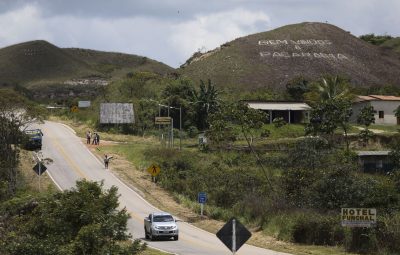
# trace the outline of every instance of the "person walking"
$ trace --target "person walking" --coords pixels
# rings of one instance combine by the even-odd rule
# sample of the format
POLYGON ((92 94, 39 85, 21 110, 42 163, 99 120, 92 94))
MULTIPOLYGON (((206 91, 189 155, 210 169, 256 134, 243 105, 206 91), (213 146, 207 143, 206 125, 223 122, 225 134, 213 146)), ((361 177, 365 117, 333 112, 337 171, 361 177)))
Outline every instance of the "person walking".
POLYGON ((87 144, 89 144, 90 146, 91 140, 90 142, 91 138, 91 132, 89 131, 87 131, 86 136, 87 140, 87 144))

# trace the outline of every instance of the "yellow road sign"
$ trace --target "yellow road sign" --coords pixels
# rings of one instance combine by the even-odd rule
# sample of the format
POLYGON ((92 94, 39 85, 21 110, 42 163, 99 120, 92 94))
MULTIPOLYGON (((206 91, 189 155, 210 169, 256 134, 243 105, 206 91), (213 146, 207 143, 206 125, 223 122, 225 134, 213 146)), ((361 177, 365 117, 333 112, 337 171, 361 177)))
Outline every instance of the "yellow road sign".
POLYGON ((153 177, 158 176, 156 175, 160 174, 161 170, 160 167, 154 164, 152 164, 147 170, 153 177))
POLYGON ((70 110, 72 110, 70 111, 75 113, 79 111, 79 110, 78 106, 72 106, 70 110))
POLYGON ((171 122, 172 118, 170 117, 155 117, 155 124, 162 125, 167 125, 171 124, 171 122))

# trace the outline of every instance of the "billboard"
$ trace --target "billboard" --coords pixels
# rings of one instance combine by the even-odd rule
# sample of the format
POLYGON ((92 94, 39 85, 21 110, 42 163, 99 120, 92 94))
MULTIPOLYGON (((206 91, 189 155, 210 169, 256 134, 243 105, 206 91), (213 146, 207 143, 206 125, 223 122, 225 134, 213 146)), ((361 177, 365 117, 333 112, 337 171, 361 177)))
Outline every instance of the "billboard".
POLYGON ((342 226, 353 227, 371 227, 375 225, 376 223, 376 215, 377 217, 376 209, 372 208, 342 208, 341 210, 341 214, 342 226))
POLYGON ((91 101, 78 101, 78 107, 81 108, 86 108, 90 107, 91 103, 91 101))
POLYGON ((131 103, 101 103, 100 108, 100 123, 105 124, 119 124, 134 123, 134 117, 133 104, 131 103))

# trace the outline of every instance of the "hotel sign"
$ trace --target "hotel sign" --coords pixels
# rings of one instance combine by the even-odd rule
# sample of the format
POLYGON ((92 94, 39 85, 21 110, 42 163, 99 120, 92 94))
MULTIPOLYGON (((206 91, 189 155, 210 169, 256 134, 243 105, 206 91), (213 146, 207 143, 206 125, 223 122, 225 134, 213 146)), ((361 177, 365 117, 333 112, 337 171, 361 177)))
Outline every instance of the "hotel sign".
POLYGON ((376 215, 377 217, 376 209, 368 208, 342 208, 341 211, 341 216, 342 226, 347 227, 370 227, 375 226, 376 222, 376 215))

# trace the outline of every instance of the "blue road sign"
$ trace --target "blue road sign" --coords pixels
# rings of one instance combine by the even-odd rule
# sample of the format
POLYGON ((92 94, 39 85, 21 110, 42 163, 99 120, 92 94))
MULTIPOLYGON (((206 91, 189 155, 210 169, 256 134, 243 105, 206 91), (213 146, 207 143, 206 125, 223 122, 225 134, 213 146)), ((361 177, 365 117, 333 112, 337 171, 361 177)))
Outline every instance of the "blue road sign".
POLYGON ((204 192, 199 192, 198 195, 198 203, 202 204, 206 203, 207 199, 207 194, 204 192))

